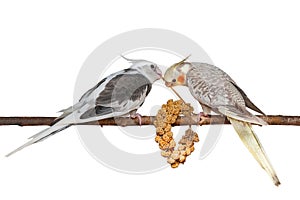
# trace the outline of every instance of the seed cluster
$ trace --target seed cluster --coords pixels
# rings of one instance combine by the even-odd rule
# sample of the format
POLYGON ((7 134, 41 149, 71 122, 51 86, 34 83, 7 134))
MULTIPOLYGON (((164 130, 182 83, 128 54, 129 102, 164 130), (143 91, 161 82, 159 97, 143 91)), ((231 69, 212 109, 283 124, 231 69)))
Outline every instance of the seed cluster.
POLYGON ((176 144, 175 140, 173 138, 173 134, 171 130, 172 126, 175 122, 179 115, 190 116, 194 109, 190 104, 186 104, 181 100, 173 101, 172 99, 167 101, 167 103, 162 105, 161 109, 158 112, 155 119, 154 124, 156 128, 156 134, 155 141, 159 144, 159 148, 162 150, 161 153, 162 156, 167 158, 167 162, 174 168, 178 167, 180 163, 184 164, 186 157, 190 155, 194 150, 194 142, 198 142, 199 140, 197 133, 190 128, 186 130, 184 135, 179 142, 179 147, 175 150, 176 144))

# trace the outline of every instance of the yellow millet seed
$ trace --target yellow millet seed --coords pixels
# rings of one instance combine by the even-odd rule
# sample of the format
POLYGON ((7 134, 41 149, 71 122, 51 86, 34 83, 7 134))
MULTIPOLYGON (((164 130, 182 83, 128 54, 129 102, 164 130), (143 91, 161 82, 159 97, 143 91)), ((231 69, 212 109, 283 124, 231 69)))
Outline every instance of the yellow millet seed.
POLYGON ((173 158, 168 158, 167 162, 170 164, 172 164, 176 162, 173 158))
POLYGON ((169 123, 173 124, 171 122, 172 120, 172 115, 167 115, 165 119, 166 123, 167 123, 171 124, 169 123))
POLYGON ((187 147, 191 147, 193 144, 193 142, 188 140, 187 142, 186 140, 186 145, 187 147))
POLYGON ((186 156, 182 155, 180 155, 179 160, 180 163, 184 163, 186 159, 186 156))
POLYGON ((161 127, 165 129, 168 124, 167 123, 163 123, 162 122, 161 127))
POLYGON ((173 103, 173 99, 170 99, 167 101, 167 105, 172 105, 173 103))
POLYGON ((158 143, 162 140, 160 136, 156 136, 155 139, 156 142, 158 143))
MULTIPOLYGON (((172 138, 173 137, 173 133, 170 131, 169 131, 165 133, 168 137, 172 138)), ((165 131, 166 131, 166 130, 165 129, 165 131)))
POLYGON ((172 169, 173 168, 177 168, 179 166, 179 162, 174 162, 176 163, 171 164, 172 169))
POLYGON ((162 144, 160 149, 164 150, 169 149, 169 143, 165 142, 163 145, 162 144))
POLYGON ((161 110, 166 111, 167 107, 167 105, 165 104, 163 104, 160 111, 163 111, 161 110))
POLYGON ((180 156, 180 155, 179 151, 178 153, 175 153, 175 151, 171 154, 171 158, 175 160, 178 160, 180 156))
POLYGON ((179 108, 175 108, 173 112, 175 115, 179 115, 180 111, 180 109, 179 108))
POLYGON ((178 150, 181 151, 185 149, 186 147, 184 145, 180 144, 178 147, 178 150))
POLYGON ((188 156, 192 153, 191 152, 190 148, 186 148, 185 153, 186 151, 186 156, 188 156))
POLYGON ((172 116, 171 121, 172 124, 176 122, 177 116, 172 116))
POLYGON ((164 130, 162 128, 158 127, 157 129, 156 127, 156 131, 157 135, 163 135, 164 134, 164 130))
POLYGON ((165 132, 170 132, 171 128, 172 128, 171 124, 166 124, 166 127, 164 129, 165 132))
POLYGON ((176 154, 180 154, 180 151, 176 150, 174 150, 173 153, 176 154))
POLYGON ((170 146, 168 147, 172 148, 175 148, 176 144, 175 140, 173 138, 170 142, 170 146))
POLYGON ((165 142, 161 137, 161 140, 159 140, 159 145, 163 146, 168 142, 165 142))
POLYGON ((171 155, 171 151, 161 151, 161 155, 164 157, 169 157, 171 155))
POLYGON ((184 150, 180 151, 180 155, 186 156, 186 152, 187 151, 184 150))
POLYGON ((163 140, 169 143, 171 139, 168 135, 167 137, 167 134, 164 134, 162 137, 163 140))
POLYGON ((193 147, 195 146, 191 146, 190 148, 191 152, 193 152, 195 148, 193 147))
POLYGON ((199 138, 198 135, 195 135, 193 139, 194 142, 199 142, 199 138))

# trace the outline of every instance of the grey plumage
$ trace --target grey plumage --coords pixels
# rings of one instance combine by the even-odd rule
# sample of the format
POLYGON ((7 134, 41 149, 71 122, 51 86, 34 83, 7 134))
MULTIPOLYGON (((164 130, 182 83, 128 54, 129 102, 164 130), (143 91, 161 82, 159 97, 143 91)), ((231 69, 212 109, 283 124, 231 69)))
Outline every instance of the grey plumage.
POLYGON ((156 64, 152 62, 144 60, 129 60, 133 64, 130 68, 114 73, 103 79, 100 82, 83 94, 78 103, 66 109, 62 110, 63 114, 56 119, 52 125, 52 126, 30 137, 28 142, 6 155, 9 156, 22 149, 32 144, 42 141, 50 136, 55 134, 67 128, 76 123, 81 123, 114 117, 117 117, 135 113, 132 117, 141 117, 134 112, 143 104, 152 87, 152 84, 157 80, 161 78, 162 74, 160 70, 156 64))
POLYGON ((152 83, 144 76, 137 71, 133 70, 129 71, 127 69, 127 72, 132 72, 129 74, 124 71, 124 72, 113 77, 105 86, 103 90, 99 94, 96 99, 95 103, 95 107, 91 108, 85 112, 80 116, 80 119, 85 119, 101 115, 107 115, 111 113, 120 112, 126 108, 128 102, 141 102, 140 107, 143 103, 145 98, 149 93, 152 87, 152 83))
POLYGON ((262 146, 252 128, 251 124, 264 125, 268 125, 265 121, 249 112, 246 108, 247 107, 259 113, 264 114, 247 96, 243 90, 238 86, 232 78, 223 71, 215 66, 206 63, 188 62, 182 61, 171 66, 166 72, 164 76, 167 86, 183 85, 188 87, 191 94, 201 105, 205 114, 209 114, 211 111, 226 116, 231 123, 246 147, 262 167, 271 177, 275 185, 279 185, 280 183, 275 171, 269 161, 262 146))
POLYGON ((261 110, 257 108, 242 90, 240 89, 232 78, 220 69, 212 65, 204 63, 191 63, 190 68, 186 75, 187 84, 192 95, 198 100, 200 104, 210 108, 210 109, 216 113, 221 114, 228 116, 234 115, 238 119, 246 121, 255 124, 263 125, 267 125, 267 123, 259 118, 253 115, 245 109, 248 107, 262 114, 264 114, 261 110))
POLYGON ((119 104, 121 104, 129 100, 134 101, 140 99, 142 94, 146 93, 146 95, 150 92, 152 85, 152 83, 144 76, 140 74, 136 73, 134 74, 122 74, 118 75, 111 79, 109 83, 105 85, 105 89, 100 93, 96 100, 96 104, 99 105, 108 105, 112 103, 112 102, 116 102, 119 104))

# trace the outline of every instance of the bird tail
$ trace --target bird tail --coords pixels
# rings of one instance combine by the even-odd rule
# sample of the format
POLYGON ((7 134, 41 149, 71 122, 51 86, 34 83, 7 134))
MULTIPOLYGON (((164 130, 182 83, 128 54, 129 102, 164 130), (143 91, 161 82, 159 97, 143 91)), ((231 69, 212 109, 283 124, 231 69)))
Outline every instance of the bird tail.
POLYGON ((35 143, 42 141, 55 134, 71 126, 71 124, 64 124, 65 119, 70 117, 73 115, 68 115, 70 116, 67 116, 50 127, 45 129, 34 135, 29 138, 30 140, 21 146, 6 155, 6 157, 8 157, 17 152, 35 143))
POLYGON ((254 132, 250 123, 241 121, 228 117, 228 119, 231 123, 238 134, 240 138, 253 156, 261 166, 269 175, 272 179, 274 183, 276 186, 280 185, 280 182, 277 176, 275 171, 272 166, 258 138, 254 132))

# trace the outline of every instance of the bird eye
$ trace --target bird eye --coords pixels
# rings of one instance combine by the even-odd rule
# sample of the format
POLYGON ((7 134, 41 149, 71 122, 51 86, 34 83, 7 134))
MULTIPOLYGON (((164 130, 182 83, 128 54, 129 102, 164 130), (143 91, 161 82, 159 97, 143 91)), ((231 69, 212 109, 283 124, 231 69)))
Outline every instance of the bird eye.
POLYGON ((153 70, 155 67, 152 63, 150 66, 153 70))
POLYGON ((176 79, 172 79, 172 82, 175 83, 176 81, 176 79))

